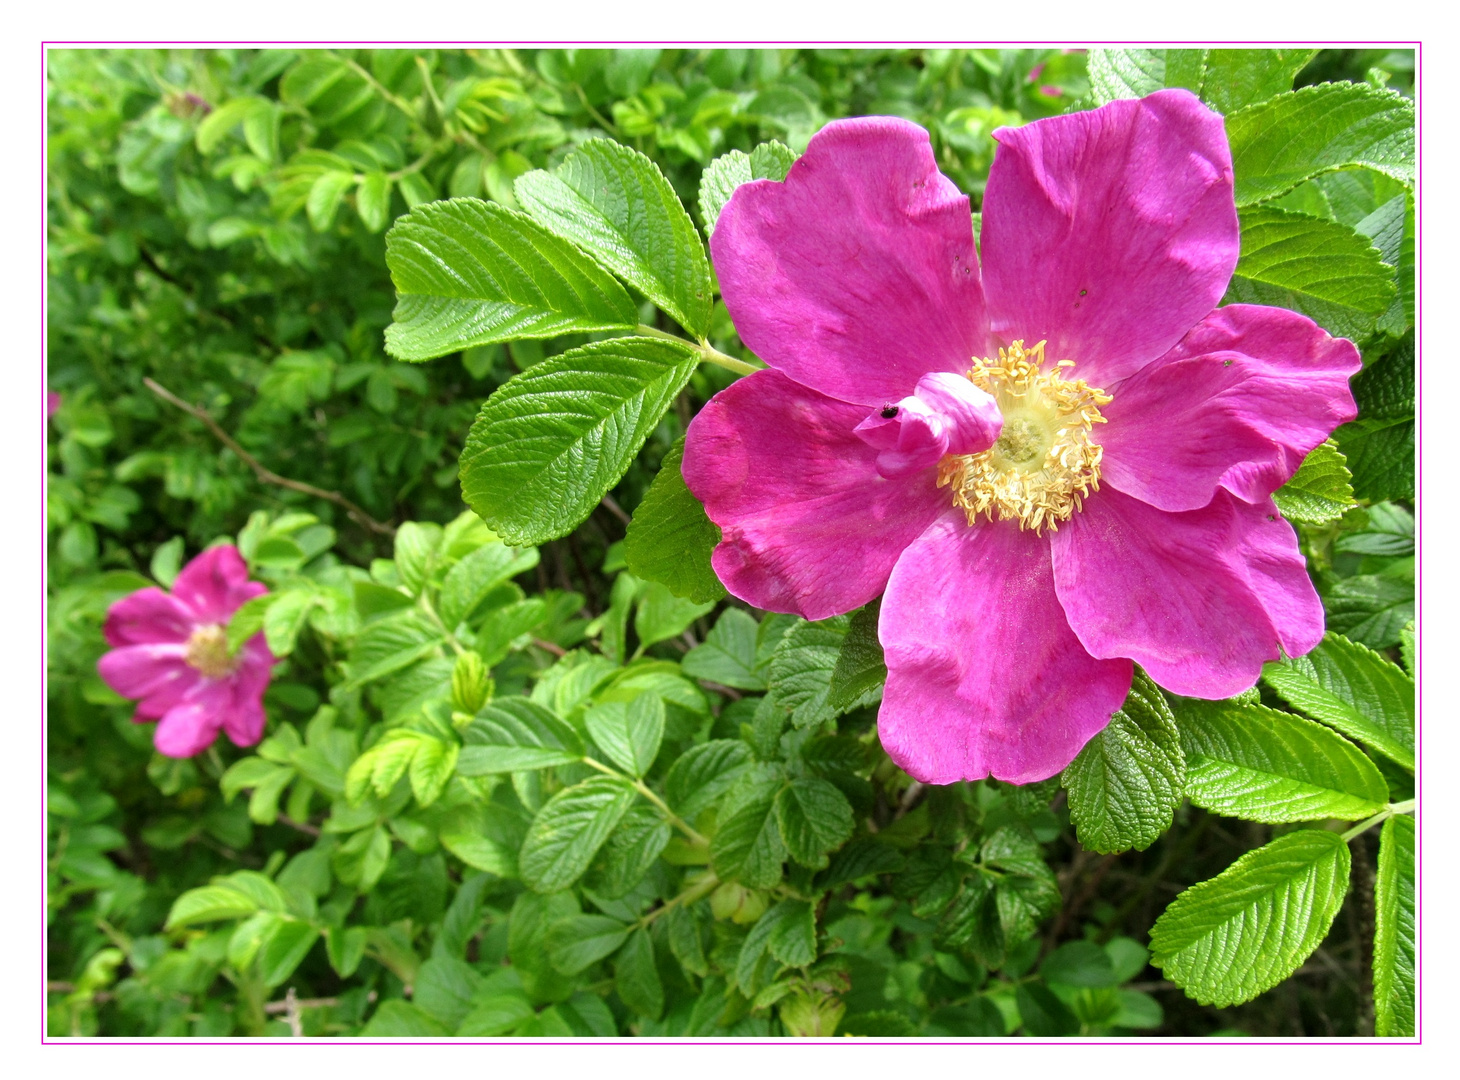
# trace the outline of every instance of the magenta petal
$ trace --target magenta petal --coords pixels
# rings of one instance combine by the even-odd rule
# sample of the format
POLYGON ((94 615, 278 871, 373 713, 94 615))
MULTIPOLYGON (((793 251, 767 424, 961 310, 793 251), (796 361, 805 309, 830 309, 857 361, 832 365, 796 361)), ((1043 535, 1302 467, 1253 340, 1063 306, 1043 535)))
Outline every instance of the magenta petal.
POLYGON ((1234 304, 1212 312, 1171 351, 1112 389, 1113 401, 1102 410, 1108 424, 1097 436, 1103 448, 1102 481, 1165 511, 1205 507, 1219 482, 1251 503, 1263 500, 1291 477, 1306 456, 1338 426, 1357 414, 1347 381, 1362 366, 1358 351, 1350 341, 1332 338, 1308 318, 1285 309, 1234 304))
POLYGON ((911 393, 920 376, 931 371, 966 372, 972 358, 986 352, 987 327, 968 199, 938 171, 926 130, 893 117, 864 117, 828 123, 811 141, 782 184, 766 180, 740 185, 718 218, 710 244, 723 295, 743 343, 768 363, 802 384, 846 401, 879 407, 911 393))
POLYGON ((1160 510, 1108 487, 1092 498, 1052 539, 1054 577, 1059 599, 1078 638, 1094 656, 1133 658, 1162 686, 1179 694, 1212 699, 1227 697, 1254 686, 1264 662, 1278 658, 1280 644, 1291 656, 1308 652, 1323 634, 1323 613, 1292 529, 1268 499, 1255 506, 1219 489, 1207 507, 1178 513, 1160 510))
POLYGON ((215 741, 219 728, 219 716, 213 702, 192 700, 172 708, 160 720, 154 734, 154 745, 159 752, 172 758, 189 758, 204 750, 215 741))
POLYGON ((1067 114, 995 133, 999 143, 984 196, 981 240, 988 308, 994 336, 1002 342, 1046 340, 1049 358, 1075 360, 1074 375, 1104 389, 1172 348, 1222 297, 1239 255, 1239 237, 1230 154, 1222 119, 1186 90, 1170 89, 1136 100, 1118 100, 1092 111, 1067 114))
POLYGON ((893 479, 879 477, 875 464, 878 452, 852 432, 866 410, 822 395, 773 370, 762 370, 738 381, 714 397, 690 423, 682 467, 686 483, 724 534, 712 557, 715 571, 732 594, 762 609, 821 619, 857 608, 880 594, 900 554, 948 504, 948 495, 936 488, 936 469, 893 479))
POLYGON ((185 662, 185 645, 160 643, 124 646, 110 651, 98 660, 98 672, 107 685, 117 693, 127 698, 145 698, 167 693, 181 695, 203 678, 185 662))
POLYGON ((252 746, 259 742, 262 737, 266 721, 266 715, 261 701, 257 698, 238 694, 233 707, 225 712, 222 717, 222 727, 234 744, 241 747, 252 746))
POLYGON ((109 644, 119 646, 185 642, 195 628, 196 622, 193 612, 187 604, 155 587, 149 587, 137 591, 115 602, 108 610, 103 632, 109 644))
POLYGON ((188 605, 201 623, 226 624, 236 609, 248 600, 265 593, 268 589, 263 584, 249 580, 247 567, 238 550, 230 545, 221 545, 206 550, 189 562, 178 575, 173 585, 173 596, 188 605))
POLYGON ((1133 666, 1125 659, 1101 660, 1089 655, 1072 632, 1055 594, 1048 540, 1004 522, 969 526, 961 510, 946 513, 908 548, 893 570, 883 602, 879 630, 889 672, 877 726, 883 746, 897 764, 922 782, 941 784, 991 775, 1018 784, 1054 776, 1072 760, 1088 740, 1104 728, 1129 691, 1133 666))

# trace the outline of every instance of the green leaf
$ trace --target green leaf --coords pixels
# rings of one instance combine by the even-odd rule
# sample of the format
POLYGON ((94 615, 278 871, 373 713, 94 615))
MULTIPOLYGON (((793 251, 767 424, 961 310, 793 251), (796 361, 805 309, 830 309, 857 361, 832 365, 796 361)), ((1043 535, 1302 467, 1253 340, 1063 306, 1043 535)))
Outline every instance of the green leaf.
POLYGON ((828 781, 812 777, 803 777, 794 780, 779 792, 775 801, 775 814, 782 838, 791 857, 801 864, 817 870, 828 865, 828 854, 851 836, 854 826, 851 805, 839 789, 828 781))
POLYGON ((184 537, 176 536, 155 548, 149 566, 149 573, 165 590, 171 587, 181 568, 181 559, 184 549, 184 537))
POLYGON ((505 697, 490 702, 463 732, 463 745, 456 770, 465 776, 524 771, 562 765, 581 760, 585 753, 582 741, 573 727, 546 709, 524 697, 505 697))
POLYGON ((876 700, 878 689, 874 688, 844 707, 834 707, 828 703, 832 676, 851 621, 850 616, 844 615, 818 622, 798 621, 779 642, 771 662, 768 682, 781 705, 790 710, 793 723, 800 728, 828 721, 849 708, 876 700))
POLYGON ((391 190, 391 181, 382 171, 375 170, 366 174, 360 181, 356 195, 356 208, 362 222, 370 232, 378 232, 385 228, 388 221, 391 190))
POLYGON ((1376 649, 1398 645, 1403 627, 1415 619, 1414 563, 1412 558, 1389 567, 1382 573, 1340 579, 1329 584, 1323 595, 1328 628, 1358 643, 1376 649))
POLYGON ((653 941, 647 929, 641 928, 634 931, 618 955, 616 967, 615 989, 626 1006, 643 1015, 656 1020, 664 1008, 664 990, 657 971, 653 941))
POLYGON ((743 690, 765 690, 765 680, 756 669, 757 658, 756 649, 759 626, 753 617, 739 608, 726 608, 708 634, 704 643, 690 650, 681 661, 681 670, 692 677, 743 690))
POLYGON ((255 898, 225 885, 210 885, 186 891, 174 901, 166 923, 166 929, 173 929, 195 923, 239 918, 250 915, 259 910, 260 905, 255 898))
POLYGON ((1373 962, 1375 1035, 1382 1037, 1412 1037, 1415 1033, 1416 925, 1415 820, 1408 816, 1394 816, 1385 821, 1380 836, 1378 870, 1375 888, 1375 923, 1373 962))
POLYGON ((1412 513, 1395 503, 1381 502, 1367 508, 1368 519, 1364 528, 1354 532, 1341 534, 1334 542, 1334 551, 1385 557, 1405 557, 1413 554, 1415 549, 1415 523, 1412 513))
POLYGON ((350 652, 350 686, 359 686, 395 672, 443 646, 444 639, 439 629, 420 612, 413 608, 396 615, 383 618, 367 626, 356 641, 350 652))
POLYGON ((718 875, 725 880, 735 879, 751 888, 770 888, 779 882, 787 852, 776 818, 775 810, 780 781, 762 782, 734 807, 724 809, 711 845, 712 861, 718 875))
POLYGON ((498 543, 489 543, 477 549, 458 561, 447 574, 441 587, 437 609, 444 625, 454 628, 469 617, 480 603, 497 587, 539 564, 539 554, 535 548, 517 549, 498 543))
POLYGON ((410 763, 409 774, 413 794, 421 807, 429 806, 439 798, 455 770, 460 748, 457 744, 428 737, 421 740, 410 763))
POLYGON ((364 927, 354 927, 330 926, 326 932, 326 948, 328 960, 335 973, 343 979, 348 978, 354 974, 364 956, 364 952, 367 941, 367 933, 364 927))
POLYGON ((746 744, 738 740, 713 740, 691 748, 678 757, 665 779, 665 795, 670 806, 681 816, 691 820, 727 792, 743 773, 749 763, 750 755, 746 744))
POLYGON ((1242 856, 1226 871, 1179 894, 1151 929, 1152 964, 1199 1003, 1224 1007, 1245 1002, 1289 977, 1323 940, 1347 890, 1351 862, 1347 844, 1338 834, 1319 830, 1304 830, 1281 836, 1265 846, 1242 856))
POLYGON ((649 769, 658 753, 664 732, 665 712, 663 701, 657 694, 643 693, 628 703, 612 702, 591 707, 584 716, 589 735, 614 763, 634 777, 642 777, 649 769))
POLYGON ((738 186, 756 179, 783 181, 797 155, 791 148, 776 140, 758 145, 749 155, 739 150, 732 150, 712 161, 702 173, 698 192, 701 215, 704 222, 706 237, 711 236, 720 212, 738 186))
POLYGON ((391 999, 382 1003, 370 1020, 358 1033, 363 1037, 386 1038, 428 1038, 445 1036, 450 1033, 444 1026, 415 1006, 400 999, 391 999))
POLYGON ((535 1015, 533 1007, 527 998, 520 993, 492 995, 479 1002, 475 1007, 462 1021, 455 1033, 457 1037, 492 1037, 510 1034, 517 1026, 535 1015))
POLYGON ((1100 105, 1119 98, 1138 98, 1166 87, 1182 87, 1193 91, 1217 110, 1225 113, 1291 89, 1294 77, 1314 56, 1314 49, 1153 49, 1117 48, 1091 50, 1088 59, 1088 70, 1095 99, 1100 105))
POLYGON ((619 480, 654 427, 695 369, 699 354, 688 346, 650 338, 622 338, 594 343, 549 359, 514 377, 487 400, 473 425, 461 458, 460 473, 465 501, 509 544, 534 544, 565 535, 590 514, 605 493, 619 480))
POLYGON ((1106 950, 1090 940, 1065 942, 1048 955, 1040 965, 1040 974, 1047 982, 1060 983, 1067 986, 1091 988, 1115 986, 1118 982, 1111 959, 1106 950))
POLYGON ((265 617, 270 606, 277 601, 281 594, 277 592, 270 592, 246 601, 233 614, 228 623, 226 639, 229 652, 234 653, 247 641, 263 629, 265 617))
POLYGON ((1130 849, 1143 850, 1171 825, 1185 785, 1187 768, 1174 718, 1159 688, 1142 672, 1136 672, 1127 700, 1105 729, 1091 739, 1061 775, 1061 782, 1067 790, 1070 813, 1080 844, 1088 850, 1109 854, 1130 849))
POLYGON ((634 626, 641 648, 679 636, 695 619, 713 609, 713 602, 698 603, 675 596, 666 585, 651 581, 642 591, 634 621, 634 626))
POLYGON ((311 588, 291 588, 279 592, 274 603, 269 605, 264 615, 263 626, 267 645, 277 659, 290 655, 294 650, 298 635, 306 623, 310 613, 320 602, 320 595, 311 588))
POLYGON ((1186 793, 1191 802, 1207 810, 1252 821, 1276 823, 1334 818, 1357 820, 1378 812, 1388 801, 1388 788, 1378 769, 1357 747, 1322 725, 1293 714, 1258 706, 1188 700, 1182 703, 1179 714, 1181 738, 1188 765, 1186 793))
POLYGON ((1361 340, 1369 334, 1396 294, 1392 276, 1366 238, 1338 223, 1269 207, 1256 207, 1240 211, 1241 255, 1223 303, 1242 302, 1290 308, 1310 317, 1333 336, 1361 340))
POLYGON ((568 887, 578 880, 636 798, 635 790, 620 779, 604 776, 595 776, 556 795, 545 804, 529 829, 519 856, 519 865, 523 881, 538 893, 552 893, 568 887))
POLYGON ((250 95, 231 99, 218 105, 199 123, 194 137, 197 148, 203 155, 211 154, 228 134, 256 112, 272 112, 274 105, 269 99, 250 95))
POLYGON ((1412 332, 1387 354, 1374 361, 1353 379, 1352 388, 1359 410, 1359 419, 1338 429, 1334 437, 1349 460, 1356 495, 1369 500, 1399 499, 1412 500, 1415 492, 1415 344, 1412 332))
POLYGON ((831 676, 826 699, 828 706, 835 709, 847 709, 885 683, 887 672, 883 651, 878 635, 878 625, 881 598, 853 613, 839 650, 831 676))
POLYGON ((559 971, 566 975, 576 975, 618 949, 628 937, 631 927, 618 920, 598 915, 580 914, 559 921, 548 927, 545 942, 549 961, 559 971))
POLYGON ((1415 689, 1413 680, 1397 666, 1363 646, 1329 632, 1315 649, 1305 656, 1265 664, 1262 679, 1294 707, 1412 770, 1415 765, 1415 689))
POLYGON ((727 594, 711 565, 711 554, 721 538, 721 529, 708 519, 703 506, 687 488, 680 471, 684 441, 682 435, 663 459, 659 471, 633 515, 626 534, 624 552, 629 572, 642 579, 661 583, 674 595, 698 603, 714 602, 727 594))
POLYGON ((280 985, 288 979, 302 962, 320 936, 318 929, 306 922, 286 918, 281 919, 275 931, 263 943, 259 959, 260 973, 265 985, 271 988, 280 985))
POLYGON ((339 205, 344 195, 355 183, 354 173, 333 170, 322 173, 312 184, 306 202, 307 213, 312 228, 317 232, 323 232, 329 229, 333 223, 339 205))
POLYGON ((768 943, 769 952, 779 961, 789 966, 801 967, 812 963, 817 957, 815 910, 809 902, 801 900, 782 901, 785 910, 770 936, 768 943))
POLYGON ((545 338, 576 332, 632 329, 638 322, 636 307, 622 286, 590 259, 525 215, 472 197, 418 206, 394 225, 387 238, 386 260, 399 297, 392 325, 386 329, 386 351, 402 360, 424 360, 473 347, 520 338, 545 338))
POLYGON ((394 562, 402 583, 414 595, 419 595, 426 586, 438 559, 444 532, 441 526, 431 522, 406 522, 399 527, 394 540, 394 562))
POLYGON ((676 194, 653 161, 633 149, 608 140, 586 141, 553 172, 533 171, 517 178, 513 189, 520 204, 542 225, 579 246, 662 308, 698 339, 709 330, 712 294, 709 266, 702 242, 676 194))
POLYGON ((1278 196, 1314 176, 1341 169, 1366 167, 1413 187, 1415 176, 1415 114, 1413 101, 1395 92, 1358 83, 1340 82, 1309 86, 1228 115, 1226 125, 1232 152, 1237 205, 1245 206, 1278 196))
POLYGON ((1337 520, 1355 504, 1345 459, 1331 438, 1308 454, 1293 477, 1272 496, 1285 519, 1311 526, 1323 525, 1337 520))
POLYGON ((627 814, 602 848, 590 871, 590 883, 595 895, 602 899, 617 899, 631 892, 645 877, 668 844, 671 836, 669 826, 657 812, 642 804, 636 804, 627 814))

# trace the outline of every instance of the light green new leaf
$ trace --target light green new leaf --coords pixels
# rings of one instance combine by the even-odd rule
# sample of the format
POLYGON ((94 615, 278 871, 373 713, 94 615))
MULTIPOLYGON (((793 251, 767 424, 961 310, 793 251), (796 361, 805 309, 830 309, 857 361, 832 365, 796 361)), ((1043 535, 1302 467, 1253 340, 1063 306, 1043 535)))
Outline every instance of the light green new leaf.
POLYGON ((420 612, 409 608, 399 614, 383 618, 366 627, 351 649, 349 665, 351 687, 359 686, 395 672, 444 645, 444 639, 439 629, 420 612))
POLYGON ((1219 876, 1189 888, 1177 896, 1151 929, 1152 964, 1197 1002, 1223 1007, 1248 1001, 1290 976, 1323 939, 1347 892, 1351 860, 1347 844, 1336 832, 1305 830, 1285 835, 1243 856, 1219 876))
POLYGON ((233 614, 227 626, 226 641, 229 652, 234 653, 249 639, 262 630, 268 609, 283 595, 279 592, 270 592, 246 601, 233 614))
POLYGON ((1388 802, 1388 788, 1379 770, 1356 746, 1322 725, 1293 714, 1255 705, 1183 700, 1177 716, 1188 769, 1186 793, 1191 802, 1207 810, 1252 821, 1276 823, 1334 818, 1356 820, 1378 813, 1388 802))
POLYGON ((465 776, 533 770, 582 760, 585 751, 582 741, 573 727, 542 706, 520 695, 495 699, 489 703, 463 732, 463 745, 456 770, 465 776))
POLYGON ((704 643, 689 651, 680 663, 684 673, 693 677, 744 690, 765 690, 766 684, 763 677, 756 669, 756 652, 758 625, 752 616, 739 608, 726 608, 707 636, 704 643))
POLYGON ((1337 520, 1354 505, 1351 477, 1344 456, 1330 438, 1308 454, 1293 477, 1272 496, 1285 519, 1307 525, 1322 525, 1337 520))
POLYGON ((698 603, 674 595, 666 585, 653 580, 642 590, 634 620, 635 631, 642 647, 673 638, 685 631, 694 620, 712 609, 714 602, 698 603))
POLYGON ((591 707, 584 717, 590 736, 615 764, 635 777, 642 777, 648 770, 657 755, 664 733, 665 711, 662 699, 655 693, 642 693, 629 702, 610 702, 591 707))
POLYGON ((507 542, 527 546, 565 535, 583 521, 624 472, 696 367, 699 353, 687 346, 650 338, 621 338, 595 343, 551 358, 514 377, 487 399, 470 431, 459 465, 464 496, 468 504, 507 542))
POLYGON ((539 170, 518 177, 513 188, 518 201, 537 222, 583 249, 662 308, 694 336, 702 339, 708 330, 713 300, 709 264, 697 231, 670 184, 653 161, 629 147, 607 140, 592 140, 582 145, 551 173, 539 170))
POLYGON ((277 600, 268 607, 264 615, 263 626, 266 643, 276 659, 290 655, 312 609, 321 602, 320 594, 311 587, 286 589, 277 594, 277 600))
POLYGON ((384 172, 375 170, 366 174, 360 181, 356 195, 356 208, 362 222, 370 232, 378 232, 385 228, 388 220, 391 189, 391 182, 384 172))
POLYGON ((1415 178, 1415 114, 1413 101, 1395 92, 1359 83, 1339 82, 1309 86, 1238 111, 1227 117, 1227 130, 1232 151, 1237 205, 1245 206, 1278 196, 1314 176, 1340 169, 1366 167, 1412 186, 1415 178))
POLYGON ((448 743, 436 738, 426 737, 421 739, 415 753, 411 759, 409 770, 410 783, 417 802, 423 807, 429 806, 438 799, 455 770, 460 749, 454 742, 448 743))
POLYGON ((475 608, 494 588, 539 564, 539 554, 535 548, 517 549, 498 543, 489 543, 475 550, 457 562, 447 574, 441 588, 437 609, 444 625, 454 628, 470 616, 475 608))
POLYGON ((646 927, 635 930, 617 957, 615 987, 621 1000, 634 1011, 656 1020, 664 1008, 664 990, 656 968, 654 944, 646 927))
POLYGON ((619 283, 578 250, 526 216, 495 203, 466 198, 419 206, 397 221, 387 237, 386 259, 399 297, 392 325, 386 329, 386 351, 402 360, 424 360, 472 347, 521 338, 545 338, 573 332, 632 329, 639 322, 635 305, 619 283))
POLYGON ((395 536, 393 550, 395 566, 401 581, 413 595, 419 595, 425 587, 440 556, 440 549, 444 533, 442 526, 431 522, 406 522, 400 526, 395 536))
POLYGON ((699 189, 699 204, 707 238, 712 235, 718 216, 736 188, 742 184, 759 179, 783 181, 797 155, 791 148, 775 140, 759 145, 749 154, 734 149, 710 162, 702 174, 699 189))
POLYGON ((254 914, 260 906, 256 899, 226 885, 211 885, 189 890, 178 897, 172 906, 165 926, 169 930, 195 923, 239 918, 254 914))
POLYGON ((1263 670, 1263 679, 1294 707, 1413 770, 1414 766, 1415 689, 1414 682, 1402 669, 1363 646, 1329 632, 1318 647, 1305 656, 1267 664, 1263 670))
POLYGON ((1170 826, 1186 782, 1186 764, 1174 718, 1159 688, 1142 672, 1136 672, 1125 704, 1114 714, 1108 726, 1090 740, 1059 778, 1067 791, 1070 811, 1080 844, 1088 850, 1108 854, 1130 849, 1143 850, 1170 826))
POLYGON ((1378 871, 1375 888, 1375 923, 1373 965, 1375 1035, 1382 1037, 1412 1037, 1415 1032, 1416 927, 1415 822, 1411 816, 1396 816, 1385 821, 1380 837, 1378 871))
POLYGON ((345 194, 355 183, 354 173, 332 170, 323 173, 312 183, 306 202, 307 216, 315 232, 325 232, 333 224, 337 209, 345 194))
POLYGON ((599 915, 581 914, 560 920, 548 927, 545 942, 549 962, 564 975, 576 975, 618 949, 628 937, 631 927, 618 920, 599 915))
POLYGON ((318 929, 307 922, 286 918, 280 920, 275 930, 263 943, 259 958, 260 974, 266 986, 271 988, 281 985, 290 977, 305 958, 320 936, 318 929))
POLYGON ((1242 302, 1290 308, 1310 317, 1333 336, 1361 340, 1368 335, 1396 294, 1391 272, 1365 238, 1344 225, 1270 207, 1257 207, 1240 211, 1241 255, 1223 303, 1242 302))
POLYGON ((622 780, 605 776, 595 776, 556 795, 545 804, 529 829, 518 858, 523 882, 539 893, 552 893, 566 888, 578 880, 636 798, 635 790, 622 780))
POLYGON ((1294 78, 1313 56, 1314 49, 1165 49, 1115 48, 1090 50, 1088 70, 1095 99, 1100 105, 1119 98, 1140 98, 1165 87, 1188 88, 1220 112, 1227 112, 1291 89, 1294 78))
POLYGON ((658 472, 627 527, 624 552, 629 571, 639 578, 663 584, 674 595, 697 603, 714 602, 727 594, 713 569, 710 556, 721 538, 721 531, 707 516, 703 506, 688 489, 682 476, 681 464, 684 440, 682 436, 665 456, 658 472))
POLYGON ((883 651, 878 635, 880 598, 853 613, 845 636, 841 644, 831 676, 827 696, 827 706, 837 709, 847 709, 885 683, 887 672, 883 651))
POLYGON ((782 838, 791 857, 801 864, 814 869, 827 867, 829 853, 850 837, 854 828, 852 809, 845 795, 826 779, 803 777, 793 781, 776 795, 775 815, 782 838))

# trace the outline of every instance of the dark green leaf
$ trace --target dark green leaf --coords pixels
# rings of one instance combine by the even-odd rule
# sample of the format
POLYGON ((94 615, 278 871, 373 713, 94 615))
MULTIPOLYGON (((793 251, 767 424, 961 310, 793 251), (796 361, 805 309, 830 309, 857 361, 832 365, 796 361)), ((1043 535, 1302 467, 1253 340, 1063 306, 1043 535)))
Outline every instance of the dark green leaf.
POLYGON ((625 539, 625 556, 629 571, 639 578, 664 584, 672 594, 700 604, 724 598, 726 591, 711 567, 711 553, 722 537, 719 527, 709 520, 701 503, 688 489, 681 474, 682 436, 665 456, 659 471, 635 512, 625 539))
POLYGON ((514 188, 518 201, 538 222, 582 248, 661 307, 692 334, 702 338, 708 329, 713 296, 708 261, 694 225, 656 164, 633 149, 608 140, 592 140, 583 144, 553 172, 533 171, 517 178, 514 188))
POLYGON ((850 708, 876 700, 879 690, 876 686, 845 706, 835 707, 828 703, 832 676, 851 621, 850 616, 844 615, 814 623, 797 621, 780 641, 772 658, 768 682, 781 705, 790 710, 793 723, 800 728, 827 721, 850 708))
POLYGON ((605 776, 595 776, 556 795, 545 804, 530 827, 519 856, 520 871, 524 882, 539 893, 551 893, 568 887, 580 877, 636 798, 634 789, 621 780, 605 776))
POLYGON ((723 814, 711 845, 712 862, 719 876, 726 880, 736 879, 750 888, 770 888, 779 882, 787 852, 776 820, 775 807, 779 781, 768 781, 758 785, 749 796, 723 814))
POLYGON ((1304 830, 1285 835, 1241 857, 1226 871, 1179 894, 1151 929, 1152 964, 1200 1003, 1224 1007, 1245 1002, 1289 977, 1323 940, 1347 890, 1351 862, 1347 843, 1335 832, 1304 830))
POLYGON ((689 749, 677 759, 665 779, 665 795, 670 806, 680 815, 691 820, 725 793, 742 774, 749 762, 750 755, 744 743, 738 740, 714 740, 689 749))
POLYGON ((494 700, 481 711, 463 733, 463 748, 456 768, 463 775, 470 776, 537 769, 581 760, 585 751, 577 732, 568 724, 546 709, 524 697, 508 697, 494 700))
POLYGON ((878 633, 880 598, 852 614, 833 669, 827 696, 827 706, 838 709, 849 708, 886 682, 887 670, 878 633))
POLYGON ((461 459, 462 492, 469 505, 509 544, 534 544, 565 535, 581 522, 620 478, 668 406, 690 378, 699 355, 689 346, 658 339, 622 338, 592 344, 546 360, 507 382, 484 404, 470 432, 461 459))
POLYGON ((617 957, 615 987, 624 1004, 639 1014, 655 1019, 662 1013, 664 1005, 664 991, 656 967, 653 941, 647 929, 641 927, 633 933, 617 957))
POLYGON ((585 914, 572 916, 554 923, 548 928, 545 940, 548 957, 553 966, 565 975, 576 975, 615 951, 625 942, 631 928, 618 920, 598 915, 585 914))
POLYGON ((571 332, 633 329, 639 320, 633 303, 620 284, 572 246, 526 216, 496 204, 465 198, 421 205, 397 221, 387 237, 386 259, 399 297, 392 325, 386 329, 386 351, 402 360, 424 360, 473 347, 520 338, 554 337, 571 332))
POLYGON ((1314 49, 1171 49, 1105 48, 1090 50, 1088 68, 1093 94, 1098 104, 1121 98, 1139 98, 1168 86, 1190 89, 1218 111, 1227 112, 1290 90, 1295 76, 1313 56, 1314 49))
POLYGON ((424 1012, 453 1031, 473 1009, 473 999, 483 982, 482 975, 460 958, 449 956, 434 956, 422 963, 413 986, 413 1003, 424 1012))
POLYGON ((1329 629, 1358 643, 1376 649, 1398 645, 1403 627, 1415 619, 1415 595, 1412 559, 1402 565, 1397 564, 1378 574, 1357 576, 1338 580, 1330 584, 1322 596, 1329 629))
POLYGON ((828 865, 828 854, 851 836, 854 826, 851 806, 839 789, 828 781, 812 777, 803 777, 793 781, 779 792, 775 801, 775 816, 786 847, 792 858, 806 866, 819 869, 828 865))
POLYGON ((739 608, 727 607, 708 634, 704 643, 689 651, 680 663, 686 675, 735 688, 758 691, 767 688, 764 679, 756 669, 756 649, 758 626, 754 618, 739 608))

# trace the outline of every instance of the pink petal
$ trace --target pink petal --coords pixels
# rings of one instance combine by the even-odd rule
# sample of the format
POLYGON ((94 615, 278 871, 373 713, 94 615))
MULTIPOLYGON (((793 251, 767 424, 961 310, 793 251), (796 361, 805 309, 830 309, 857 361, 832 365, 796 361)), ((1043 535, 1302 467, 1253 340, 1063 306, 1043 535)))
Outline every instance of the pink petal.
POLYGON ((206 550, 189 562, 180 572, 173 585, 173 595, 187 605, 195 614, 198 622, 224 624, 243 603, 266 592, 267 588, 261 583, 249 581, 247 566, 236 548, 230 545, 221 545, 206 550))
POLYGON ((1089 656, 1071 630, 1054 592, 1048 541, 1007 522, 968 525, 961 510, 948 511, 907 549, 892 573, 882 605, 879 630, 889 672, 878 722, 880 741, 897 764, 922 782, 941 784, 991 775, 1015 784, 1055 776, 1106 723, 1128 694, 1133 666, 1125 659, 1099 660, 1089 656))
POLYGON ((1188 91, 1171 88, 1138 100, 1118 100, 1092 111, 1066 114, 994 133, 999 142, 984 196, 981 240, 988 308, 994 336, 1002 342, 1047 340, 1046 356, 1076 361, 1074 375, 1105 389, 1171 349, 1222 297, 1239 255, 1239 238, 1230 155, 1222 120, 1188 91))
POLYGON ((1109 424, 1096 435, 1103 448, 1102 481, 1160 509, 1179 511, 1206 506, 1219 482, 1251 503, 1261 501, 1292 477, 1305 456, 1337 427, 1357 415, 1347 381, 1362 365, 1353 343, 1331 337, 1308 318, 1284 309, 1234 304, 1212 312, 1172 350, 1111 390, 1114 400, 1102 410, 1109 424))
POLYGON ((222 715, 222 727, 234 744, 241 747, 251 746, 259 742, 262 737, 266 722, 266 715, 261 701, 257 698, 244 695, 236 695, 233 707, 222 715))
POLYGON ((710 244, 723 295, 743 343, 767 362, 799 382, 834 397, 872 407, 894 402, 910 393, 921 375, 934 371, 965 373, 972 357, 986 352, 987 328, 968 199, 938 171, 926 130, 893 117, 864 117, 828 123, 812 140, 783 183, 764 180, 739 186, 719 216, 710 244))
POLYGON ((160 694, 172 693, 180 695, 201 679, 200 675, 186 663, 184 644, 142 644, 117 648, 102 656, 98 662, 98 672, 107 685, 117 693, 128 698, 144 698, 160 694))
POLYGON ((192 611, 187 604, 155 587, 149 587, 130 594, 112 604, 108 610, 103 632, 109 644, 119 646, 165 643, 184 643, 195 628, 196 622, 192 611))
POLYGON ((189 701, 172 708, 160 720, 154 734, 154 745, 159 752, 172 758, 186 758, 194 756, 212 744, 217 736, 220 720, 216 711, 207 702, 189 701))
POLYGON ((1093 656, 1133 658, 1162 686, 1179 694, 1212 699, 1228 697, 1254 685, 1264 662, 1279 658, 1279 645, 1293 656, 1309 651, 1323 634, 1323 612, 1291 528, 1268 499, 1254 506, 1219 488, 1208 507, 1179 513, 1162 511, 1110 488, 1104 488, 1052 537, 1055 588, 1075 634, 1093 656))
POLYGON ((686 483, 724 534, 713 556, 714 569, 731 593, 762 609, 821 619, 860 607, 881 592, 898 556, 951 501, 937 486, 933 468, 892 480, 877 475, 877 451, 853 433, 866 408, 828 398, 771 369, 744 377, 714 397, 690 423, 682 467, 686 483))
POLYGON ((876 408, 853 429, 859 438, 880 451, 875 464, 881 477, 894 478, 936 465, 947 454, 976 454, 994 445, 1002 430, 1003 418, 993 397, 964 376, 935 371, 919 379, 914 393, 882 408, 876 408))

